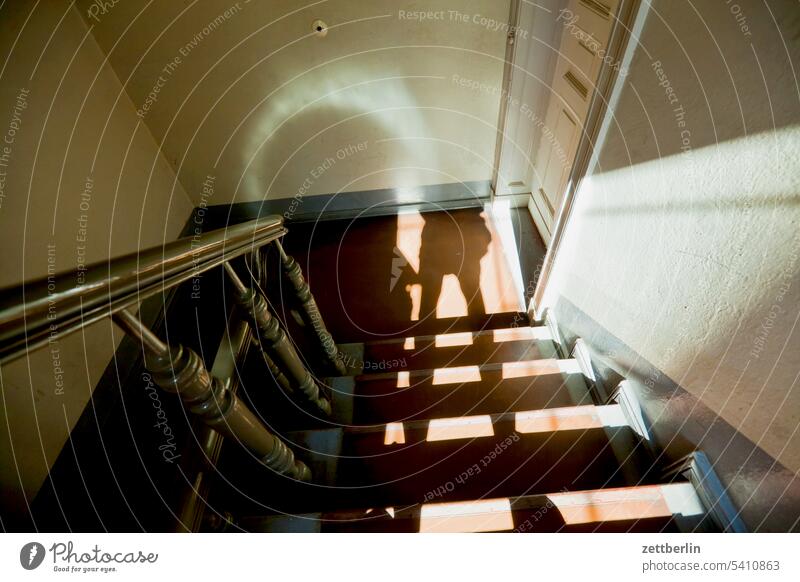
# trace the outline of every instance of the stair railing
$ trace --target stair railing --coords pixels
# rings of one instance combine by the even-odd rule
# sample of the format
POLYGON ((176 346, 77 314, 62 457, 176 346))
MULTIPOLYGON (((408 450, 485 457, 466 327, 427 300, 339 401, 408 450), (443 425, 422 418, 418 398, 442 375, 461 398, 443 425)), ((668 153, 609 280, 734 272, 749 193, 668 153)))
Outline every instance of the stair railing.
POLYGON ((310 470, 281 439, 272 433, 228 387, 230 379, 212 377, 199 355, 181 345, 169 346, 133 314, 133 310, 144 300, 221 265, 236 292, 235 299, 250 325, 272 374, 280 387, 322 413, 330 413, 330 405, 275 317, 271 313, 258 281, 242 280, 230 262, 247 254, 257 255, 260 248, 271 243, 277 245, 285 275, 296 295, 295 299, 317 323, 312 328, 318 341, 322 343, 327 367, 338 370, 340 363, 336 346, 326 329, 299 267, 283 250, 278 239, 287 232, 280 216, 268 216, 252 221, 173 241, 164 245, 91 265, 83 270, 79 279, 74 272, 64 272, 0 291, 0 363, 7 363, 106 317, 141 344, 146 367, 159 387, 166 391, 176 393, 190 412, 216 431, 239 442, 271 469, 299 480, 311 480, 310 470))
POLYGON ((294 298, 299 307, 301 318, 305 326, 312 330, 320 351, 330 371, 342 375, 346 375, 346 367, 338 352, 338 348, 331 335, 326 328, 318 307, 308 284, 304 279, 299 265, 292 256, 287 255, 278 239, 274 243, 279 253, 283 275, 294 292, 294 298))

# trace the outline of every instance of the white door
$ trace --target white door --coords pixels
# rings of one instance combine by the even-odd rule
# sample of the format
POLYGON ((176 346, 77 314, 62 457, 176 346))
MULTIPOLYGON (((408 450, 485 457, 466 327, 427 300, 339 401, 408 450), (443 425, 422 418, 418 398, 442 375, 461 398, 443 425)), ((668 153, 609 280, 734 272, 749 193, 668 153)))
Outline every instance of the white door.
POLYGON ((529 206, 539 231, 545 242, 549 242, 555 219, 560 209, 566 191, 568 179, 580 140, 583 126, 611 29, 611 16, 617 0, 571 0, 565 10, 561 12, 559 20, 563 28, 558 56, 555 64, 544 123, 539 129, 536 153, 528 180, 531 187, 531 199, 529 206))

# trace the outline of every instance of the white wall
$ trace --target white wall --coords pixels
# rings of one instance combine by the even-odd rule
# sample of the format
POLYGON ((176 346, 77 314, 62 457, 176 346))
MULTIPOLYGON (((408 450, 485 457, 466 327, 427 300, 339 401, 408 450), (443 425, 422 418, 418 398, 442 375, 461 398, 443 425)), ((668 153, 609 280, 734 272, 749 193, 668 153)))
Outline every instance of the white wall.
MULTIPOLYGON (((800 56, 800 15, 794 2, 698 3, 653 0, 626 76, 591 174, 582 184, 545 303, 552 305, 564 297, 670 377, 711 410, 792 471, 800 470, 800 385, 800 334, 797 327, 800 305, 800 106, 796 74, 800 56)), ((742 474, 734 478, 752 488, 761 475, 742 474)), ((684 422, 691 422, 692 410, 686 410, 684 422)))
MULTIPOLYGON (((7 1, 0 9, 0 52, 4 57, 0 77, 0 152, 6 156, 0 159, 0 247, 3 252, 0 287, 47 275, 49 259, 56 272, 75 270, 82 259, 89 263, 174 240, 188 218, 193 206, 147 129, 136 117, 134 107, 76 9, 65 3, 7 1)), ((1 508, 4 519, 26 507, 22 496, 32 499, 85 406, 94 387, 111 358, 120 336, 106 320, 58 342, 55 354, 46 348, 1 368, 2 402, 0 441, 1 508)))
POLYGON ((288 0, 265 2, 214 0, 197 3, 126 1, 115 5, 102 14, 89 12, 95 4, 90 0, 77 2, 97 39, 191 197, 199 204, 202 183, 210 173, 217 177, 214 204, 294 197, 302 187, 306 195, 491 179, 510 0, 451 1, 331 0, 306 8, 288 0), (320 18, 331 27, 324 39, 312 35, 312 24, 320 18), (366 142, 363 151, 337 159, 340 148, 366 142), (430 13, 423 22, 405 16, 414 10, 430 13), (316 175, 311 174, 328 159, 335 161, 316 175))

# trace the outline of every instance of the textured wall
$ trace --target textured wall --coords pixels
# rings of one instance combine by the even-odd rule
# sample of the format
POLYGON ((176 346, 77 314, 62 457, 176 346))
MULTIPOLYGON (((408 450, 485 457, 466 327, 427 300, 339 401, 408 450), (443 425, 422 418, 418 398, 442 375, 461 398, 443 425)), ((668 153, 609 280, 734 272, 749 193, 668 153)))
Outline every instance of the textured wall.
MULTIPOLYGON (((0 184, 2 196, 0 210, 0 246, 3 250, 0 285, 4 286, 62 271, 175 239, 193 207, 145 125, 138 121, 133 106, 76 9, 60 3, 12 2, 0 8, 0 52, 9 57, 0 71, 0 184)), ((7 509, 24 510, 23 491, 30 500, 43 480, 113 354, 120 332, 111 335, 111 324, 106 320, 0 369, 3 392, 0 439, 0 467, 3 515, 8 518, 7 509)))
MULTIPOLYGON (((652 2, 605 134, 590 176, 583 182, 546 302, 552 306, 562 296, 654 365, 653 375, 664 372, 696 399, 793 472, 800 469, 800 386, 800 335, 797 324, 800 313, 800 125, 800 96, 796 69, 800 58, 800 15, 794 2, 703 3, 663 1, 652 2)), ((692 408, 666 399, 653 410, 654 422, 674 423, 679 435, 697 421, 692 408)), ((727 483, 752 491, 762 475, 727 474, 727 483)), ((722 446, 722 453, 734 457, 742 451, 722 446)), ((746 464, 744 455, 735 462, 746 464)))

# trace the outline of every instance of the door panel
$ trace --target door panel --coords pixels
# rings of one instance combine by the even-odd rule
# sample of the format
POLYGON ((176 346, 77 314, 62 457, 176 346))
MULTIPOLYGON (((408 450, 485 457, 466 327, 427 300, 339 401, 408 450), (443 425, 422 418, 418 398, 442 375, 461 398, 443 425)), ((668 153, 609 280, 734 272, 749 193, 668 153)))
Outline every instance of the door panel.
POLYGON ((531 206, 538 214, 534 219, 543 237, 549 239, 565 190, 601 65, 611 28, 611 16, 617 4, 616 0, 573 0, 568 4, 569 17, 563 21, 564 27, 554 71, 544 127, 541 131, 534 166, 531 170, 530 180, 533 202, 531 206))
POLYGON ((577 140, 579 127, 563 106, 557 108, 555 130, 553 134, 553 142, 550 148, 551 153, 543 179, 542 188, 553 211, 557 213, 560 203, 560 194, 563 190, 572 160, 570 154, 574 154, 574 148, 577 144, 577 140))

